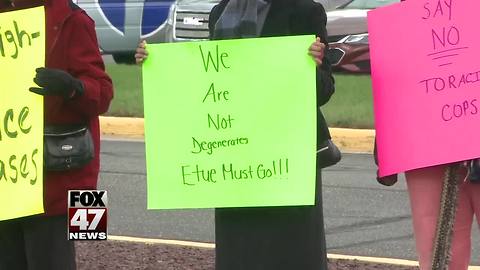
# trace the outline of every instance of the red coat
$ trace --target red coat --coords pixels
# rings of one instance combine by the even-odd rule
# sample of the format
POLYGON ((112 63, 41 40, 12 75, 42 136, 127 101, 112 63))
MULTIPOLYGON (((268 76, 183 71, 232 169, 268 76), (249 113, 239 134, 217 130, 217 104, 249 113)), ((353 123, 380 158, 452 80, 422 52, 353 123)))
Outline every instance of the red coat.
MULTIPOLYGON (((94 26, 94 22, 84 11, 73 5, 67 0, 45 0, 46 14, 46 67, 64 70, 84 83, 84 95, 67 101, 60 97, 45 97, 45 124, 64 124, 89 123, 90 130, 93 137, 95 149, 95 158, 86 166, 80 169, 63 172, 47 172, 44 181, 44 197, 45 211, 47 215, 65 214, 67 210, 67 191, 71 189, 96 189, 99 171, 100 135, 98 116, 107 111, 113 95, 113 89, 110 77, 106 74, 104 64, 99 51, 94 26)), ((0 5, 0 11, 7 8, 0 5)))

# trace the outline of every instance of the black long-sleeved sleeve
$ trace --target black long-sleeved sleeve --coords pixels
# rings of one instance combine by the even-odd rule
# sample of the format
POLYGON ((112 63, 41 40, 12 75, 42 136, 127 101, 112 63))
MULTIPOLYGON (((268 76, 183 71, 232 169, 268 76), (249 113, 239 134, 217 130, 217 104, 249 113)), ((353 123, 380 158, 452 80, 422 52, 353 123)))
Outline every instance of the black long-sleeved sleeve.
MULTIPOLYGON (((323 57, 323 62, 321 66, 317 68, 316 84, 317 88, 317 102, 318 106, 322 106, 329 101, 335 90, 334 77, 332 76, 332 72, 331 65, 327 57, 323 57)), ((311 32, 316 34, 317 37, 320 37, 321 41, 326 45, 325 52, 328 50, 327 30, 326 29, 327 18, 326 13, 322 5, 318 3, 314 3, 314 7, 311 11, 310 18, 311 18, 310 22, 309 27, 312 27, 311 32)))
POLYGON ((209 15, 209 38, 213 40, 213 36, 215 25, 225 7, 228 2, 229 1, 223 0, 222 1, 213 7, 209 15))
MULTIPOLYGON (((327 30, 326 29, 327 18, 326 13, 322 5, 311 0, 296 0, 296 6, 291 16, 290 20, 291 34, 298 35, 309 35, 313 34, 320 38, 321 42, 326 45, 325 51, 328 50, 327 30)), ((320 109, 320 107, 329 101, 335 90, 334 78, 332 75, 331 65, 326 56, 324 57, 321 66, 316 67, 316 87, 318 112, 317 117, 317 144, 331 138, 326 121, 320 109)))

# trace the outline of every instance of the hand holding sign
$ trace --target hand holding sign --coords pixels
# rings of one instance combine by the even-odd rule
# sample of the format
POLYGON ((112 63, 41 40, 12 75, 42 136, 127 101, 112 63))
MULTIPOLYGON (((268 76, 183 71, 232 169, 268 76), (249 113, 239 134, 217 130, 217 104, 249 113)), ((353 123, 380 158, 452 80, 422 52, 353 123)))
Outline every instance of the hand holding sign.
POLYGON ((320 38, 318 36, 315 41, 316 42, 313 42, 309 49, 309 56, 310 54, 318 66, 322 65, 324 56, 325 44, 321 42, 320 38))
POLYGON ((148 52, 146 48, 146 42, 145 40, 141 40, 138 45, 135 56, 136 62, 137 64, 141 65, 146 60, 148 56, 148 52))

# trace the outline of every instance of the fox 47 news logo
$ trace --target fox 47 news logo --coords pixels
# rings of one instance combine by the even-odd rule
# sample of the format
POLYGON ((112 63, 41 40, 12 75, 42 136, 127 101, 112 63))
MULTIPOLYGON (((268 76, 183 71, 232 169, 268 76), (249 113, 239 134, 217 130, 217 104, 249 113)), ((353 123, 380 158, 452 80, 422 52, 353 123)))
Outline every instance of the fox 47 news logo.
POLYGON ((68 193, 68 240, 107 240, 107 191, 101 190, 70 190, 68 193))

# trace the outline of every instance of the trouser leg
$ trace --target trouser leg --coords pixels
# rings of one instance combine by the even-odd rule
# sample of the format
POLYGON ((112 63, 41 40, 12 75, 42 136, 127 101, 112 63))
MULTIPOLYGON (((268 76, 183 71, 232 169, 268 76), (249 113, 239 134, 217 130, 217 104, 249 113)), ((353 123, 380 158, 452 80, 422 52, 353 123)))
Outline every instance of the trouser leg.
POLYGON ((0 221, 0 270, 9 270, 13 269, 22 270, 27 270, 27 265, 24 244, 23 230, 21 224, 20 219, 16 219, 14 220, 0 221))
POLYGON ((29 270, 41 270, 45 269, 54 270, 76 270, 74 242, 67 240, 67 218, 64 214, 63 216, 51 216, 53 217, 40 216, 32 217, 25 221, 24 225, 25 235, 25 246, 26 254, 29 264, 29 270))
MULTIPOLYGON (((436 166, 407 172, 406 176, 411 205, 414 231, 417 251, 421 270, 430 270, 431 264, 433 249, 433 245, 440 206, 440 200, 442 189, 445 166, 436 166)), ((471 227, 473 220, 473 213, 467 192, 468 187, 463 183, 459 190, 458 203, 451 248, 452 254, 449 269, 456 270, 467 270, 470 258, 471 227)), ((459 177, 463 179, 463 174, 459 177)))

